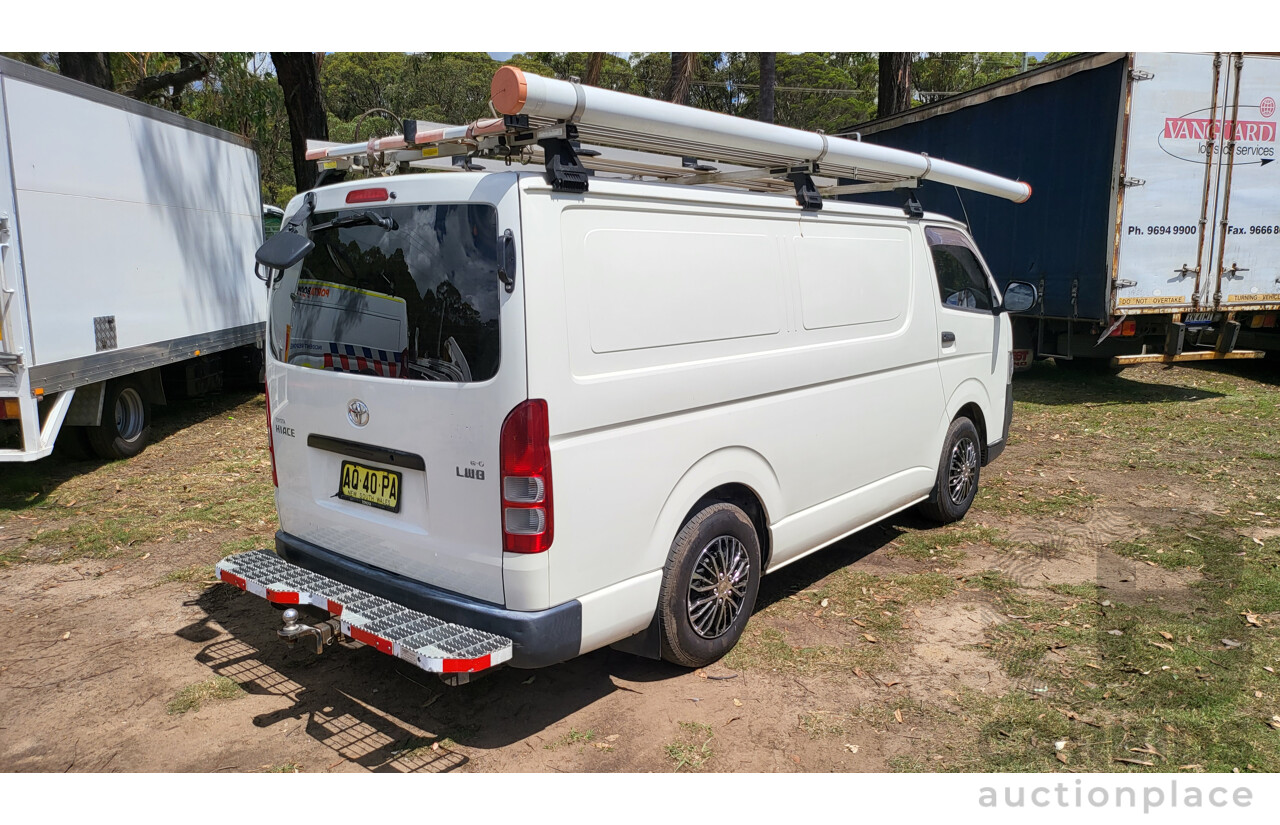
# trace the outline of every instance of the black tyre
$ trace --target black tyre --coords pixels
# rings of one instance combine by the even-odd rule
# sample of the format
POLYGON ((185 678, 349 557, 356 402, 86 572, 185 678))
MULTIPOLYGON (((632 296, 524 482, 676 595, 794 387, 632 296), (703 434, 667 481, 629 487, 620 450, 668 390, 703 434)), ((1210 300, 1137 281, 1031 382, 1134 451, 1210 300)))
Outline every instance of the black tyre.
POLYGON ((149 441, 150 431, 150 408, 140 383, 130 378, 121 378, 107 382, 103 403, 101 423, 97 426, 86 428, 90 446, 96 454, 105 459, 117 459, 128 458, 140 453, 149 441))
POLYGON ((701 667, 720 659, 737 643, 754 607, 761 575, 761 557, 759 541, 753 524, 745 512, 732 504, 715 503, 699 511, 687 522, 674 540, 664 574, 659 606, 663 659, 687 667, 701 667))
POLYGON ((942 524, 954 522, 963 518, 972 504, 978 488, 981 465, 982 448, 978 431, 969 418, 959 417, 952 422, 945 439, 935 486, 929 498, 918 506, 919 511, 925 518, 942 524))

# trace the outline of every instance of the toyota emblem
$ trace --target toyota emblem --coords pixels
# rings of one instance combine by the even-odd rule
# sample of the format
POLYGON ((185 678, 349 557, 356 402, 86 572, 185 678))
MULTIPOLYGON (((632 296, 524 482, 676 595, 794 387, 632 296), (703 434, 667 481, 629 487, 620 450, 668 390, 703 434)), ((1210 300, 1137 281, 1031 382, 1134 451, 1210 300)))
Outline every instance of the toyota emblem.
POLYGON ((369 410, 366 404, 360 399, 353 399, 348 403, 347 416, 351 424, 358 428, 364 427, 369 422, 369 410))

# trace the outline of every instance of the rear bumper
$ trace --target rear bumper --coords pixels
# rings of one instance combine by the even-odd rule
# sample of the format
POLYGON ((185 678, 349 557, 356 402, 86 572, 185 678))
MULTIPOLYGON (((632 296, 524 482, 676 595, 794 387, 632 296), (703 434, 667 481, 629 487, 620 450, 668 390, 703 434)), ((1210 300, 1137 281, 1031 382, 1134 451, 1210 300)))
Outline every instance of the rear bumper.
POLYGON ((575 657, 580 653, 582 635, 582 611, 580 602, 574 600, 543 611, 516 611, 444 590, 347 558, 281 531, 276 534, 276 553, 285 560, 300 567, 448 622, 504 636, 514 641, 511 666, 522 668, 544 667, 575 657))

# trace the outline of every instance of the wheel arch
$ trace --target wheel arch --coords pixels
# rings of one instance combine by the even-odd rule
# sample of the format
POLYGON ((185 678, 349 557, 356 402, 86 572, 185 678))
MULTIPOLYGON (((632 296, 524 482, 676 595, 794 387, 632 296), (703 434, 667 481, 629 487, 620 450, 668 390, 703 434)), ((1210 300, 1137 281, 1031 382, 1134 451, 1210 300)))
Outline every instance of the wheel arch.
POLYGON ((970 378, 958 386, 952 394, 947 406, 947 411, 944 419, 941 423, 940 434, 937 440, 939 453, 951 423, 961 416, 971 419, 979 433, 984 463, 988 449, 989 428, 988 421, 1001 421, 997 415, 994 419, 990 412, 991 400, 986 387, 980 380, 970 378))
POLYGON ((745 447, 737 446, 719 449, 698 460, 681 477, 673 488, 655 522, 650 541, 653 569, 661 568, 665 564, 672 542, 683 526, 696 512, 713 502, 726 502, 741 507, 751 520, 759 537, 763 570, 767 570, 772 547, 771 515, 780 512, 782 499, 779 482, 771 465, 760 453, 745 447))

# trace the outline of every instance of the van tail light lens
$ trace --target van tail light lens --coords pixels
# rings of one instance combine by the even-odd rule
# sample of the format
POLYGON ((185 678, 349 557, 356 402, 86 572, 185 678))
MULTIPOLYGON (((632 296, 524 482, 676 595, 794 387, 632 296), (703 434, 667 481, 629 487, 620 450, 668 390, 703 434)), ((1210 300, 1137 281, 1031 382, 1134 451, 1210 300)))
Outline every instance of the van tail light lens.
POLYGON ((540 399, 530 399, 518 405, 507 417, 502 427, 500 442, 500 455, 504 548, 505 552, 528 553, 544 552, 551 546, 553 538, 553 512, 552 485, 547 402, 540 399))
POLYGON ((269 392, 269 386, 264 384, 264 394, 266 402, 266 406, 268 429, 268 444, 271 463, 272 477, 273 486, 277 488, 279 487, 274 454, 273 437, 273 423, 269 392))

